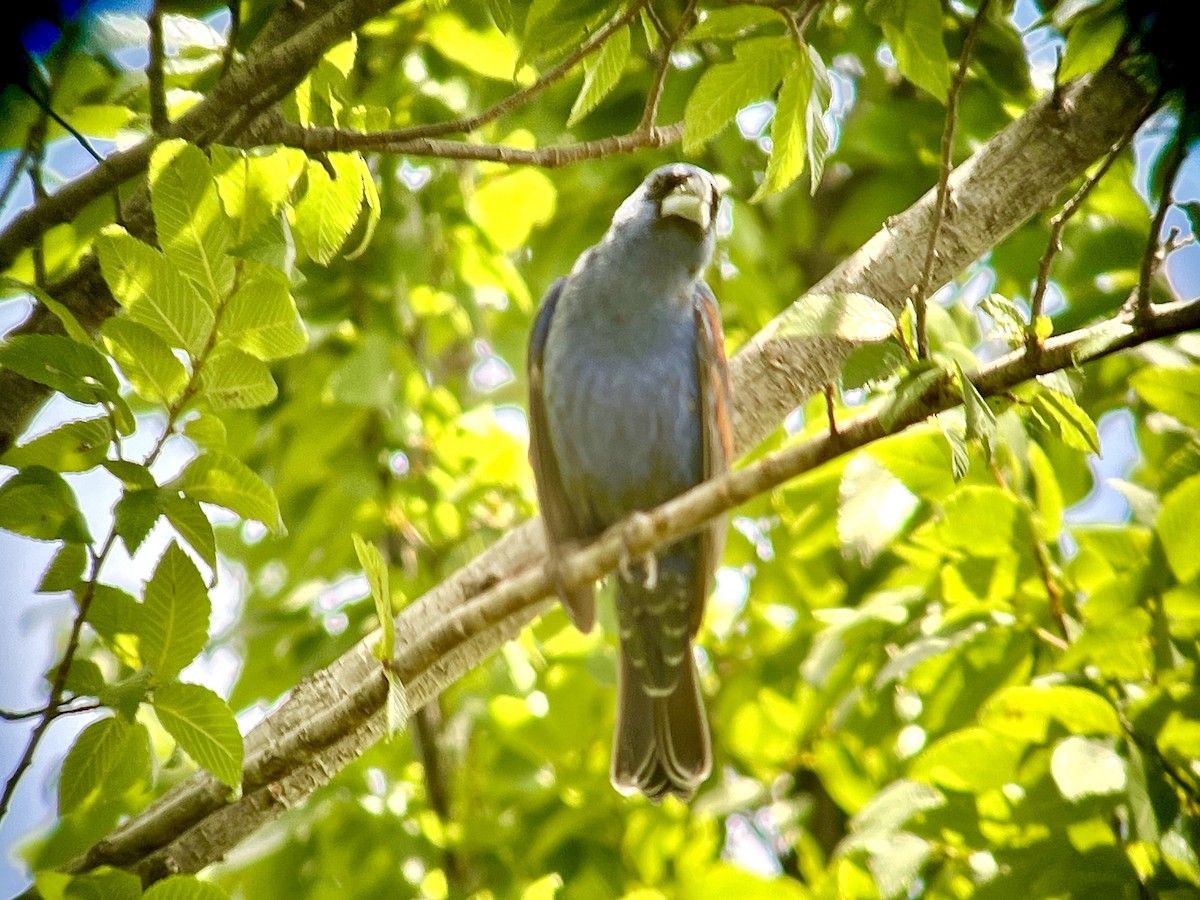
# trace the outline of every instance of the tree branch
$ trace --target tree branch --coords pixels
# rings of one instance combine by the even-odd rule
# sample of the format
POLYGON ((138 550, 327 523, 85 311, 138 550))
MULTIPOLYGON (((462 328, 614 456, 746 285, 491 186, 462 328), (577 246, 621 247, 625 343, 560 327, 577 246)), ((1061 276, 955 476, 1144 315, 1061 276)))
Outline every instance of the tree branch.
MULTIPOLYGON (((195 871, 216 860, 247 835, 299 802, 383 734, 382 716, 378 713, 387 692, 370 637, 303 682, 279 708, 248 734, 242 799, 228 804, 228 791, 207 774, 197 774, 157 800, 66 869, 77 872, 106 863, 134 868, 148 881, 172 871, 195 871)), ((1114 67, 1067 87, 1069 102, 1055 109, 1047 98, 994 138, 958 169, 950 181, 959 211, 941 233, 935 278, 950 278, 1047 204, 1105 152, 1150 102, 1145 89, 1114 67)), ((397 617, 397 670, 406 687, 410 708, 418 708, 550 606, 551 600, 530 602, 550 590, 537 563, 545 551, 540 525, 531 521, 511 532, 457 573, 413 603, 397 617), (429 647, 451 648, 439 657, 429 647)), ((735 433, 741 452, 755 446, 786 414, 839 370, 845 346, 832 342, 788 337, 786 311, 749 342, 734 359, 735 433)), ((920 236, 927 234, 934 198, 931 191, 814 287, 813 293, 864 292, 897 309, 902 305, 921 269, 920 236)), ((813 465, 882 434, 877 419, 854 420, 837 435, 804 444, 800 457, 775 461, 752 477, 740 474, 667 507, 662 521, 674 528, 698 502, 699 515, 732 506, 748 485, 737 478, 764 478, 758 487, 786 476, 782 466, 813 465)), ((984 394, 1003 390, 1008 378, 1074 364, 1072 341, 1087 336, 1090 355, 1131 345, 1128 328, 1102 347, 1097 345, 1109 333, 1095 328, 1048 341, 1038 367, 1021 352, 980 372, 978 386, 984 394)), ((597 576, 621 550, 606 536, 567 563, 576 577, 597 576)), ((1196 327, 1200 308, 1161 308, 1147 327, 1142 340, 1196 327)), ((923 415, 938 409, 946 397, 930 397, 923 415)))

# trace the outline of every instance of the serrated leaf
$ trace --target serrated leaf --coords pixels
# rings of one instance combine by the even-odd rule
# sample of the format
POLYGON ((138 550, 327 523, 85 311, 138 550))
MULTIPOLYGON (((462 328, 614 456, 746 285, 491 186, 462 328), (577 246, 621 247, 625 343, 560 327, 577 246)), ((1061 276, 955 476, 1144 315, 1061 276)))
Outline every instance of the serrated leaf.
POLYGON ((1070 736, 1059 742, 1052 752, 1050 762, 1051 774, 1063 797, 1070 802, 1077 802, 1088 797, 1109 795, 1124 792, 1127 781, 1125 766, 1121 758, 1112 747, 1103 742, 1077 736, 1070 736))
POLYGON ((118 796, 148 774, 150 761, 148 735, 143 725, 128 723, 119 718, 109 717, 93 723, 80 733, 64 761, 59 784, 59 813, 64 816, 76 809, 95 792, 110 797, 118 796))
POLYGON ((950 85, 950 61, 943 39, 943 10, 939 0, 876 0, 867 4, 867 15, 882 27, 885 39, 893 51, 899 71, 903 76, 941 101, 946 100, 950 85))
POLYGON ((343 247, 344 259, 353 260, 362 255, 369 246, 382 213, 382 207, 374 177, 364 158, 356 153, 353 158, 360 177, 363 189, 363 200, 365 207, 365 220, 360 216, 354 233, 359 236, 357 245, 343 247))
POLYGON ((227 900, 227 894, 215 884, 203 881, 192 875, 173 875, 156 882, 148 888, 143 896, 143 900, 227 900))
POLYGON ((222 420, 214 415, 201 415, 191 419, 185 424, 183 432, 191 441, 201 448, 212 449, 223 449, 227 444, 228 437, 226 427, 222 420))
POLYGON ((83 575, 88 557, 84 545, 80 543, 64 543, 47 568, 37 588, 38 593, 49 593, 74 590, 83 575))
POLYGON ((1001 334, 1010 339, 1022 339, 1026 329, 1025 315, 1019 306, 1011 300, 998 293, 992 293, 980 302, 979 308, 991 318, 995 327, 1001 334))
POLYGON ((773 336, 781 338, 836 338, 849 343, 856 344, 884 341, 893 336, 896 328, 896 319, 887 308, 873 299, 863 294, 849 292, 836 294, 809 294, 791 308, 778 326, 773 336))
POLYGON ((92 591, 92 599, 88 609, 86 620, 101 637, 110 645, 120 634, 135 635, 139 632, 142 607, 130 594, 114 586, 103 584, 96 584, 92 591))
POLYGON ((796 47, 790 37, 765 37, 743 40, 734 47, 735 61, 712 66, 704 72, 689 98, 684 114, 685 130, 683 145, 685 152, 694 153, 729 124, 741 108, 753 102, 770 97, 796 58, 796 47))
POLYGON ((188 374, 183 364, 172 352, 166 341, 148 327, 127 316, 113 316, 106 321, 102 331, 107 348, 136 392, 149 401, 170 405, 180 396, 188 381, 188 374))
POLYGON ((125 490, 114 508, 114 528, 131 556, 136 552, 157 521, 162 512, 157 489, 139 489, 137 490, 125 490))
POLYGON ((968 473, 970 465, 970 455, 967 443, 966 433, 960 422, 954 421, 948 416, 938 416, 938 424, 950 450, 951 469, 954 481, 958 482, 968 473))
POLYGON ((164 552, 151 579, 147 582, 139 625, 139 646, 143 664, 152 671, 159 682, 173 678, 199 654, 207 641, 211 603, 203 580, 190 557, 173 541, 164 552))
POLYGON ((211 334, 214 323, 214 311, 188 278, 167 260, 159 251, 136 239, 118 226, 107 226, 96 239, 95 247, 106 282, 131 319, 147 327, 171 346, 186 350, 194 357, 200 354, 211 334))
POLYGON ((1135 390, 1151 406, 1174 417, 1187 427, 1200 428, 1200 366, 1173 368, 1148 366, 1135 373, 1129 381, 1135 390))
POLYGON ((295 206, 295 232, 300 236, 309 255, 320 265, 326 265, 335 258, 358 221, 364 196, 364 185, 353 155, 344 153, 328 153, 327 157, 337 177, 332 179, 321 164, 310 162, 307 168, 307 191, 295 206))
POLYGON ((802 173, 806 159, 808 118, 807 111, 812 92, 814 74, 807 52, 797 53, 783 78, 776 102, 771 131, 772 147, 763 181, 750 200, 756 202, 764 197, 782 190, 788 186, 802 173))
POLYGON ((1041 390, 1031 403, 1030 410, 1045 427, 1048 431, 1069 447, 1084 452, 1100 453, 1099 437, 1095 424, 1083 409, 1068 395, 1050 390, 1041 390))
POLYGON ((126 460, 105 460, 102 466, 121 482, 124 487, 134 489, 152 488, 157 485, 153 475, 146 466, 126 460))
POLYGON ((1158 515, 1155 529, 1172 571, 1181 583, 1187 583, 1200 573, 1200 556, 1196 547, 1196 537, 1200 532, 1200 475, 1193 475, 1183 481, 1166 495, 1158 515))
POLYGON ((9 337, 0 348, 0 365, 26 378, 49 387, 80 403, 91 404, 119 397, 119 384, 108 360, 93 347, 60 335, 31 334, 9 337))
POLYGON ((584 80, 579 94, 571 110, 567 123, 568 127, 572 127, 594 110, 618 83, 629 57, 631 44, 630 30, 627 25, 613 33, 600 49, 584 61, 584 80))
MULTIPOLYGON (((146 696, 150 686, 151 674, 148 670, 142 669, 117 682, 106 684, 98 694, 98 698, 101 703, 113 709, 128 722, 132 722, 146 696)), ((131 661, 118 653, 118 658, 128 665, 141 665, 136 658, 131 661)))
POLYGON ((259 231, 269 220, 277 218, 305 170, 307 159, 302 150, 285 147, 271 147, 240 151, 218 146, 212 146, 212 165, 219 195, 226 214, 233 220, 236 245, 241 245, 259 231))
POLYGON ((394 651, 395 627, 391 603, 387 565, 377 547, 365 541, 358 533, 354 531, 352 538, 357 557, 367 579, 382 633, 380 640, 374 651, 377 658, 383 661, 391 660, 394 651))
POLYGON ((219 330, 221 337, 260 360, 274 360, 296 355, 307 346, 308 335, 291 294, 286 276, 281 272, 256 263, 247 262, 237 290, 226 303, 219 330))
POLYGON ((24 444, 14 447, 0 458, 0 463, 18 468, 34 465, 39 465, 60 472, 74 472, 85 471, 101 463, 105 457, 114 435, 111 420, 107 417, 94 418, 69 422, 24 444))
POLYGON ((813 72, 813 88, 806 110, 807 130, 806 145, 810 174, 810 195, 815 193, 822 179, 826 161, 831 147, 831 136, 824 117, 832 101, 832 88, 827 70, 816 49, 809 45, 807 50, 813 72))
POLYGON ((169 492, 165 492, 160 501, 165 515, 178 534, 182 537, 211 569, 215 579, 216 567, 216 554, 215 537, 211 523, 198 502, 169 492))
POLYGON ((85 520, 79 510, 74 493, 66 481, 59 474, 40 466, 33 466, 23 469, 0 485, 0 528, 39 540, 62 540, 78 543, 90 543, 92 539, 85 520))
POLYGON ((933 387, 946 376, 941 368, 932 368, 921 368, 911 373, 900 382, 892 396, 878 414, 880 422, 885 430, 891 431, 899 421, 907 417, 933 387))
POLYGON ((245 518, 257 520, 276 532, 283 530, 278 503, 272 490, 260 477, 242 462, 228 453, 213 450, 199 456, 187 466, 178 481, 178 488, 188 497, 196 501, 212 503, 230 510, 245 518))
POLYGON ((215 409, 246 409, 264 406, 272 402, 278 395, 278 388, 267 366, 259 359, 235 347, 224 346, 217 349, 205 360, 200 379, 201 392, 215 409))
POLYGON ((721 39, 728 40, 740 37, 761 25, 783 25, 784 21, 781 15, 773 9, 750 5, 739 5, 731 7, 711 9, 703 12, 701 21, 688 32, 688 39, 693 41, 721 39))
POLYGON ((232 244, 232 229, 222 210, 208 160, 199 148, 179 139, 160 142, 153 150, 149 165, 151 200, 159 243, 168 261, 194 283, 210 308, 216 308, 232 288, 235 276, 234 259, 227 254, 232 244))
POLYGON ((967 437, 978 439, 983 447, 986 458, 990 459, 996 447, 997 433, 997 424, 995 414, 960 365, 955 363, 963 399, 967 437))
POLYGON ((1067 34, 1066 47, 1057 77, 1062 84, 1100 68, 1112 57, 1127 28, 1125 16, 1117 9, 1110 7, 1106 13, 1090 14, 1086 12, 1075 18, 1067 34))
POLYGON ((244 748, 234 715, 225 702, 213 692, 199 685, 174 682, 156 688, 153 698, 153 706, 161 724, 194 760, 231 788, 240 789, 244 748))
POLYGON ((386 733, 389 738, 401 733, 405 728, 410 715, 410 711, 404 686, 395 672, 389 668, 385 669, 388 688, 385 716, 386 716, 386 733))

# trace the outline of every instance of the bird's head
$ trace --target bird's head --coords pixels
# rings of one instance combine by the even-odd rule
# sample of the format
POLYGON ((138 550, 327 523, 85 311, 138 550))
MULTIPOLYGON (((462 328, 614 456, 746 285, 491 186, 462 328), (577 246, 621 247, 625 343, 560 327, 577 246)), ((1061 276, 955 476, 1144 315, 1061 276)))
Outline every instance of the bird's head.
POLYGON ((636 244, 657 251, 665 251, 685 264, 691 275, 697 275, 708 264, 714 250, 717 215, 720 197, 716 179, 704 169, 685 163, 673 163, 658 168, 651 172, 634 193, 621 204, 614 216, 608 238, 623 244, 636 244))

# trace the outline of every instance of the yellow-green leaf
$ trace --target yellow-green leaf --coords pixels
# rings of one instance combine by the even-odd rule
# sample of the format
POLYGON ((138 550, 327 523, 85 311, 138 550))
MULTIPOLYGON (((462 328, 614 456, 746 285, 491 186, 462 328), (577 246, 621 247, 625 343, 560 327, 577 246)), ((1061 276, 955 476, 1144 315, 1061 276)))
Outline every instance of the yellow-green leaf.
POLYGON ((213 692, 200 685, 174 682, 163 685, 155 690, 153 698, 154 709, 162 726, 196 762, 231 788, 240 789, 244 748, 235 718, 226 703, 213 692))

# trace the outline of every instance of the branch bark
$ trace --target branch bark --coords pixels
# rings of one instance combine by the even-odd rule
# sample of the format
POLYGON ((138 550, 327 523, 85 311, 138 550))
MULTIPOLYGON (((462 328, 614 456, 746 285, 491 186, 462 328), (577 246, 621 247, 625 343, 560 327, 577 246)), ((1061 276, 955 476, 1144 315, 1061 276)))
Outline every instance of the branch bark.
MULTIPOLYGON (((242 797, 230 803, 227 790, 203 772, 185 781, 65 868, 74 873, 105 864, 131 868, 149 882, 173 872, 192 872, 216 861, 246 836, 304 798, 381 737, 385 684, 369 637, 325 669, 300 683, 285 703, 248 734, 242 797)), ((1067 87, 1058 103, 1048 97, 998 135, 955 171, 950 181, 950 201, 935 255, 933 281, 938 284, 960 271, 1059 195, 1145 111, 1150 96, 1137 82, 1114 67, 1067 87)), ((532 521, 518 528, 398 615, 396 669, 406 686, 410 708, 420 707, 551 605, 549 585, 537 565, 545 551, 539 524, 532 521)), ((565 562, 573 578, 595 578, 616 565, 624 541, 639 553, 784 480, 884 433, 878 419, 869 417, 845 425, 838 435, 809 442, 691 492, 618 533, 612 531, 565 562)), ((742 453, 759 442, 792 408, 831 379, 845 357, 844 344, 788 336, 787 320, 803 303, 802 297, 754 338, 733 360, 736 441, 742 453)), ((920 276, 925 256, 921 236, 933 220, 934 190, 892 220, 871 240, 812 289, 814 293, 863 292, 898 310, 920 276)), ((1194 304, 1167 309, 1137 330, 1122 321, 1051 340, 1036 360, 1017 352, 980 372, 976 383, 982 392, 995 392, 1037 373, 1078 363, 1074 354, 1096 355, 1200 325, 1200 307, 1194 304)), ((919 420, 950 402, 940 389, 900 424, 919 420)))

